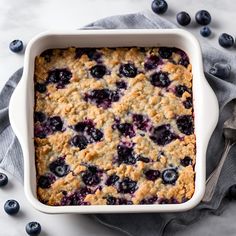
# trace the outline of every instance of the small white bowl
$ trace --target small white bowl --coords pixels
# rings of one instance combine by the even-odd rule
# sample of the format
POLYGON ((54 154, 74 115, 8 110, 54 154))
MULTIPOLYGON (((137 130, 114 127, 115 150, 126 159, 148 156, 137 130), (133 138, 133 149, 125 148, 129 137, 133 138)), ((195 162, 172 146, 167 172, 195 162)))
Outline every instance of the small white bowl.
POLYGON ((205 186, 206 153, 208 142, 217 123, 219 114, 218 103, 215 95, 204 76, 203 71, 202 57, 199 43, 193 35, 186 31, 178 29, 160 29, 152 30, 141 29, 139 30, 82 30, 55 32, 48 32, 40 34, 32 39, 26 48, 24 64, 24 70, 22 78, 14 92, 10 101, 9 110, 10 121, 13 129, 19 140, 23 151, 24 159, 24 187, 26 196, 33 206, 40 211, 48 213, 126 213, 157 212, 170 212, 185 211, 191 209, 199 203, 204 195, 205 186), (35 57, 45 50, 52 48, 65 48, 70 46, 81 47, 119 47, 123 46, 130 47, 134 46, 151 47, 167 46, 180 48, 188 54, 192 65, 193 81, 193 104, 194 108, 196 144, 195 186, 195 190, 194 194, 190 200, 186 202, 178 204, 133 205, 117 205, 113 206, 109 205, 73 206, 49 206, 42 203, 37 199, 36 188, 36 175, 34 145, 34 126, 33 122, 34 102, 34 81, 33 83, 35 57))

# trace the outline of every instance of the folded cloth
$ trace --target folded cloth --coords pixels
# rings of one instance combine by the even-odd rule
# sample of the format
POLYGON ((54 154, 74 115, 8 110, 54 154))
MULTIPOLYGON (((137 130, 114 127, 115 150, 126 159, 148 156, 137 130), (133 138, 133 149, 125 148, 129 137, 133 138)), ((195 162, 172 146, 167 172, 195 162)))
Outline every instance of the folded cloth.
MULTIPOLYGON (((201 203, 196 207, 190 211, 179 213, 165 213, 160 214, 156 213, 148 214, 102 214, 93 216, 96 220, 105 225, 124 233, 128 235, 142 236, 163 235, 163 234, 172 235, 176 232, 198 220, 203 219, 205 215, 212 212, 216 213, 220 213, 221 209, 225 205, 223 199, 230 186, 236 183, 236 159, 232 157, 236 155, 236 148, 233 148, 228 157, 225 163, 215 192, 211 202, 207 203, 201 203)), ((222 129, 224 121, 231 116, 236 104, 234 100, 236 97, 236 64, 232 63, 236 61, 236 57, 229 53, 224 53, 206 44, 202 44, 205 72, 206 78, 216 93, 221 111, 218 124, 212 136, 208 147, 207 156, 207 177, 216 166, 221 156, 224 146, 224 141, 222 135, 222 129), (231 77, 223 79, 218 78, 209 74, 208 71, 215 63, 227 64, 231 65, 231 77)), ((14 174, 17 178, 22 179, 23 173, 23 161, 21 149, 18 141, 11 129, 8 116, 8 106, 10 97, 16 85, 19 81, 22 74, 22 69, 19 69, 8 81, 0 95, 0 167, 5 169, 14 174)), ((109 17, 95 22, 86 26, 85 29, 94 29, 155 28, 175 28, 175 25, 149 11, 141 13, 133 14, 109 17)), ((204 233, 210 236, 210 229, 204 233)))

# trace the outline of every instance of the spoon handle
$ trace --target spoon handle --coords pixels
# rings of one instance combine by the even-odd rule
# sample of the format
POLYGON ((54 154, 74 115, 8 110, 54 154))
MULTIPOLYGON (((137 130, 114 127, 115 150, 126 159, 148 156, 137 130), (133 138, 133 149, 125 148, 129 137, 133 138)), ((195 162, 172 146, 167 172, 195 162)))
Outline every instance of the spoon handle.
POLYGON ((202 200, 204 202, 208 202, 212 199, 217 183, 223 166, 227 156, 231 148, 231 147, 235 144, 229 141, 231 140, 226 140, 225 146, 221 159, 219 163, 213 172, 211 173, 206 182, 206 190, 204 196, 202 200))

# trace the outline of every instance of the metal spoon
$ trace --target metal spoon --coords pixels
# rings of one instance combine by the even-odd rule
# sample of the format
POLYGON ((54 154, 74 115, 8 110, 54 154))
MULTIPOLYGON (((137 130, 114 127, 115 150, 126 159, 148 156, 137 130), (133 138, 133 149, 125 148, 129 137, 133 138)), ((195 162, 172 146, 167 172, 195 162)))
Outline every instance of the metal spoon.
POLYGON ((232 147, 236 142, 236 115, 233 115, 233 117, 224 122, 223 130, 223 134, 225 139, 225 147, 220 161, 218 165, 208 178, 206 182, 206 189, 205 194, 202 200, 204 202, 208 202, 212 199, 218 180, 224 163, 229 152, 232 147))

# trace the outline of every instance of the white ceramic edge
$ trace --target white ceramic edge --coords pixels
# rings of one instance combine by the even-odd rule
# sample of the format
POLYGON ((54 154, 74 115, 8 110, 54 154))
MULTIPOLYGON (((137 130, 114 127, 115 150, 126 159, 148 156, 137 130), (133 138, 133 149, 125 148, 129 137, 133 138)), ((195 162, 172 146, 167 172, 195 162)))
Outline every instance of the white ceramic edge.
MULTIPOLYGON (((11 124, 14 131, 20 142, 23 151, 24 159, 24 186, 26 197, 33 206, 40 211, 47 213, 124 213, 159 212, 172 212, 189 210, 198 204, 201 200, 204 194, 205 188, 205 171, 206 167, 205 160, 207 145, 218 120, 219 111, 216 96, 204 77, 202 59, 200 45, 194 36, 190 33, 184 30, 178 29, 163 29, 153 30, 147 29, 132 30, 106 30, 60 31, 55 31, 42 33, 33 38, 28 44, 25 52, 24 71, 20 82, 13 94, 9 106, 9 115, 11 124), (35 167, 31 166, 29 148, 28 143, 29 137, 27 133, 28 115, 21 111, 27 111, 26 103, 27 99, 27 90, 26 92, 28 78, 29 64, 31 49, 34 44, 39 43, 41 39, 50 35, 60 36, 65 35, 69 36, 78 35, 88 35, 93 36, 98 34, 113 35, 117 35, 138 34, 161 34, 163 35, 168 34, 179 35, 186 38, 196 48, 194 56, 198 62, 198 65, 194 65, 199 71, 198 75, 202 81, 201 92, 206 99, 202 105, 202 109, 201 113, 205 121, 202 127, 205 131, 205 135, 202 139, 202 160, 197 160, 201 166, 201 172, 199 171, 196 181, 198 185, 193 196, 189 201, 180 204, 152 205, 140 205, 118 206, 48 206, 40 202, 34 195, 30 187, 30 182, 31 176, 35 175, 35 167)), ((194 101, 196 104, 198 101, 194 101)))

